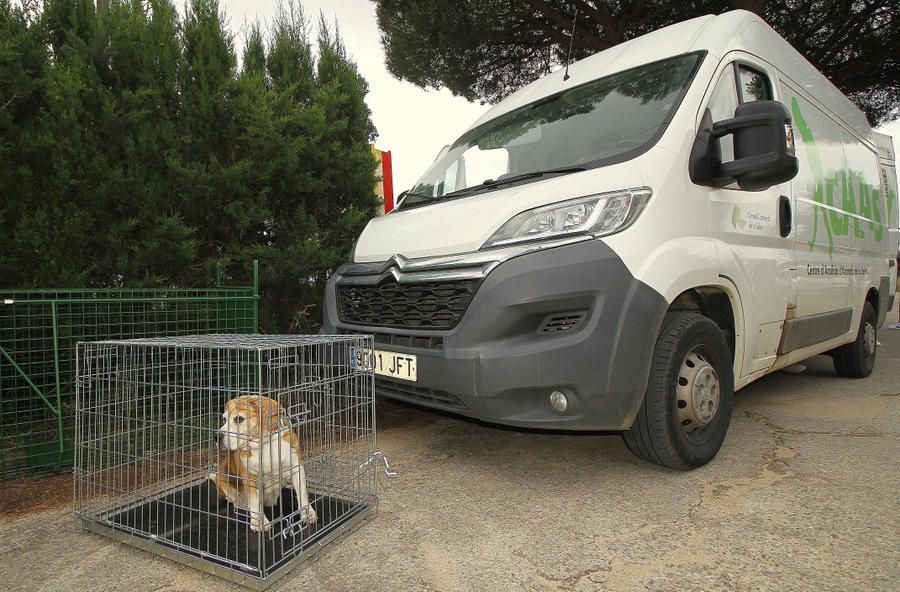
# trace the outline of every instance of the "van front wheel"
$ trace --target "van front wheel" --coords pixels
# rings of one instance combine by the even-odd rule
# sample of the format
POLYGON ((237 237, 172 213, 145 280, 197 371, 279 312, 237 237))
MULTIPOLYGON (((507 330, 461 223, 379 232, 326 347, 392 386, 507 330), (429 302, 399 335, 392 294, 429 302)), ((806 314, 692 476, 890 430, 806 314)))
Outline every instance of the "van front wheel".
POLYGON ((842 377, 855 378, 864 378, 870 375, 874 369, 877 346, 876 313, 871 303, 867 301, 864 305, 857 337, 855 341, 833 350, 832 355, 834 365, 838 375, 842 377))
POLYGON ((709 462, 717 453, 723 442, 730 422, 733 396, 733 373, 730 349, 722 332, 716 324, 702 315, 686 312, 673 312, 666 315, 654 349, 648 384, 643 403, 630 430, 622 434, 630 451, 644 460, 673 469, 688 470, 709 462))

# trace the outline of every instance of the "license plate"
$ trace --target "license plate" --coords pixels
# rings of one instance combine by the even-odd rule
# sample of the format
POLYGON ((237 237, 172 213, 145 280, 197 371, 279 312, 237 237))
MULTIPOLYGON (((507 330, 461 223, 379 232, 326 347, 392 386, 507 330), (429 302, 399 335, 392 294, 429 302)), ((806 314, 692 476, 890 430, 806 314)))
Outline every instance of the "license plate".
POLYGON ((374 370, 375 374, 397 379, 405 380, 413 382, 417 381, 417 359, 415 355, 372 349, 354 349, 351 354, 351 365, 360 370, 374 370))

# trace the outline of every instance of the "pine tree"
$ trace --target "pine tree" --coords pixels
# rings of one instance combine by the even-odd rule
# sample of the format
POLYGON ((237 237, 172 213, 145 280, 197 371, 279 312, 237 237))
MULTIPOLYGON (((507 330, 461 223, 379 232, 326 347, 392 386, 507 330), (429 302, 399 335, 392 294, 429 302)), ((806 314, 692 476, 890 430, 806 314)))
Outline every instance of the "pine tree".
POLYGON ((251 76, 259 77, 264 83, 266 75, 266 61, 264 41, 262 32, 258 23, 253 23, 250 27, 242 57, 242 77, 251 76))
POLYGON ((75 0, 46 2, 43 15, 29 24, 29 34, 49 48, 49 55, 39 83, 43 91, 40 103, 32 115, 17 122, 18 141, 12 151, 14 178, 4 179, 3 199, 18 209, 10 226, 11 240, 6 250, 11 253, 17 265, 2 271, 23 286, 70 284, 89 286, 94 278, 91 272, 98 250, 96 241, 90 241, 91 221, 103 207, 104 194, 98 184, 109 179, 107 162, 97 149, 99 142, 94 139, 95 114, 102 106, 106 98, 90 59, 96 26, 92 4, 75 0))
POLYGON ((371 186, 371 173, 377 165, 368 146, 374 139, 375 131, 365 99, 369 87, 348 56, 340 36, 337 23, 332 33, 324 18, 320 18, 318 45, 319 54, 318 69, 319 103, 323 106, 328 124, 322 142, 331 152, 330 160, 335 164, 324 172, 329 192, 335 198, 317 203, 315 210, 320 219, 335 220, 324 242, 333 257, 339 257, 351 245, 344 243, 348 238, 358 235, 376 204, 373 195, 365 189, 371 186))
POLYGON ((109 0, 99 14, 89 0, 46 0, 41 10, 26 11, 0 0, 0 159, 9 166, 0 167, 0 220, 7 237, 0 245, 0 287, 99 286, 187 286, 208 283, 218 262, 235 278, 244 279, 251 258, 262 261, 261 323, 264 331, 316 330, 324 282, 336 266, 347 260, 353 239, 373 212, 374 161, 367 146, 375 134, 364 98, 367 88, 336 33, 322 23, 314 52, 301 7, 289 3, 267 31, 252 25, 244 51, 242 71, 238 71, 234 45, 216 0, 191 0, 181 20, 171 0, 109 0))
POLYGON ((34 130, 31 124, 37 116, 45 100, 45 78, 49 64, 49 56, 45 47, 43 26, 29 26, 29 18, 34 18, 35 14, 29 14, 20 6, 14 7, 9 0, 0 0, 0 164, 0 226, 3 230, 5 247, 0 247, 0 285, 11 285, 20 279, 19 270, 35 263, 31 254, 23 251, 22 246, 28 242, 17 230, 31 203, 30 197, 35 194, 34 163, 31 158, 34 130), (15 187, 21 188, 18 195, 10 190, 15 187))
POLYGON ((309 27, 301 5, 296 4, 293 0, 289 0, 287 4, 279 4, 270 32, 271 43, 266 60, 267 68, 274 90, 288 92, 295 102, 301 104, 308 103, 311 99, 315 84, 314 73, 314 60, 309 39, 309 27))
POLYGON ((557 67, 567 58, 573 30, 572 58, 580 59, 657 29, 686 19, 738 9, 747 9, 762 17, 865 112, 874 126, 900 118, 900 2, 889 0, 824 1, 818 0, 659 0, 623 2, 616 0, 530 0, 518 3, 505 0, 375 0, 388 69, 395 75, 424 88, 446 88, 465 98, 494 103, 557 67))
POLYGON ((197 244, 193 230, 183 219, 178 187, 168 166, 168 160, 174 153, 173 140, 178 134, 180 108, 177 75, 180 54, 177 13, 169 0, 154 0, 148 4, 146 13, 141 0, 128 0, 123 2, 112 2, 100 17, 98 30, 104 41, 102 65, 98 64, 99 72, 113 98, 115 109, 104 124, 106 155, 121 173, 120 185, 110 189, 109 202, 120 208, 117 219, 126 223, 113 226, 114 241, 110 245, 109 272, 131 285, 164 285, 189 279, 188 271, 196 256, 197 244))

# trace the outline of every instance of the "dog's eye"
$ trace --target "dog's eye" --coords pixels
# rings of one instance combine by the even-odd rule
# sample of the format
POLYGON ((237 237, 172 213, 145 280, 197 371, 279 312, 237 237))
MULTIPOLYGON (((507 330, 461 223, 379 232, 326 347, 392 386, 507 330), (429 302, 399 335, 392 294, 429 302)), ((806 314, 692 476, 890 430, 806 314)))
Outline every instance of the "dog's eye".
POLYGON ((244 417, 240 416, 236 416, 234 420, 235 423, 238 424, 242 423, 244 421, 244 417))

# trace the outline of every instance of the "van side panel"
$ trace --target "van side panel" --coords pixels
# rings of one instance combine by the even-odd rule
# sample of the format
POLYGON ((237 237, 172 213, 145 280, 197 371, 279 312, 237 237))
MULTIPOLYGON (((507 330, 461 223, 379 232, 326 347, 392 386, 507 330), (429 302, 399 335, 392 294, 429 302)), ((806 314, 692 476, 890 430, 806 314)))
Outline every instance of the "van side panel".
MULTIPOLYGON (((900 200, 898 200, 898 181, 896 165, 896 158, 892 138, 884 134, 874 133, 879 154, 882 191, 886 198, 888 245, 888 258, 893 253, 896 261, 896 254, 900 249, 900 200)), ((890 307, 892 307, 897 289, 897 279, 900 267, 895 263, 889 276, 890 291, 889 298, 890 307)))
POLYGON ((888 247, 887 201, 881 181, 877 152, 871 147, 862 143, 850 134, 845 134, 844 151, 847 166, 845 178, 847 182, 844 192, 845 208, 852 211, 848 222, 855 260, 852 277, 854 284, 854 306, 861 305, 872 287, 877 290, 878 297, 876 309, 877 326, 882 325, 887 313, 889 301, 890 270, 887 266, 888 257, 893 258, 888 247))
POLYGON ((825 112, 810 101, 790 83, 781 79, 782 100, 792 113, 797 157, 800 161, 799 172, 791 183, 794 209, 793 221, 796 234, 795 253, 796 317, 812 316, 839 310, 851 306, 852 276, 837 271, 853 263, 851 236, 844 224, 848 214, 843 209, 843 188, 847 182, 845 177, 844 138, 845 130, 825 112))

